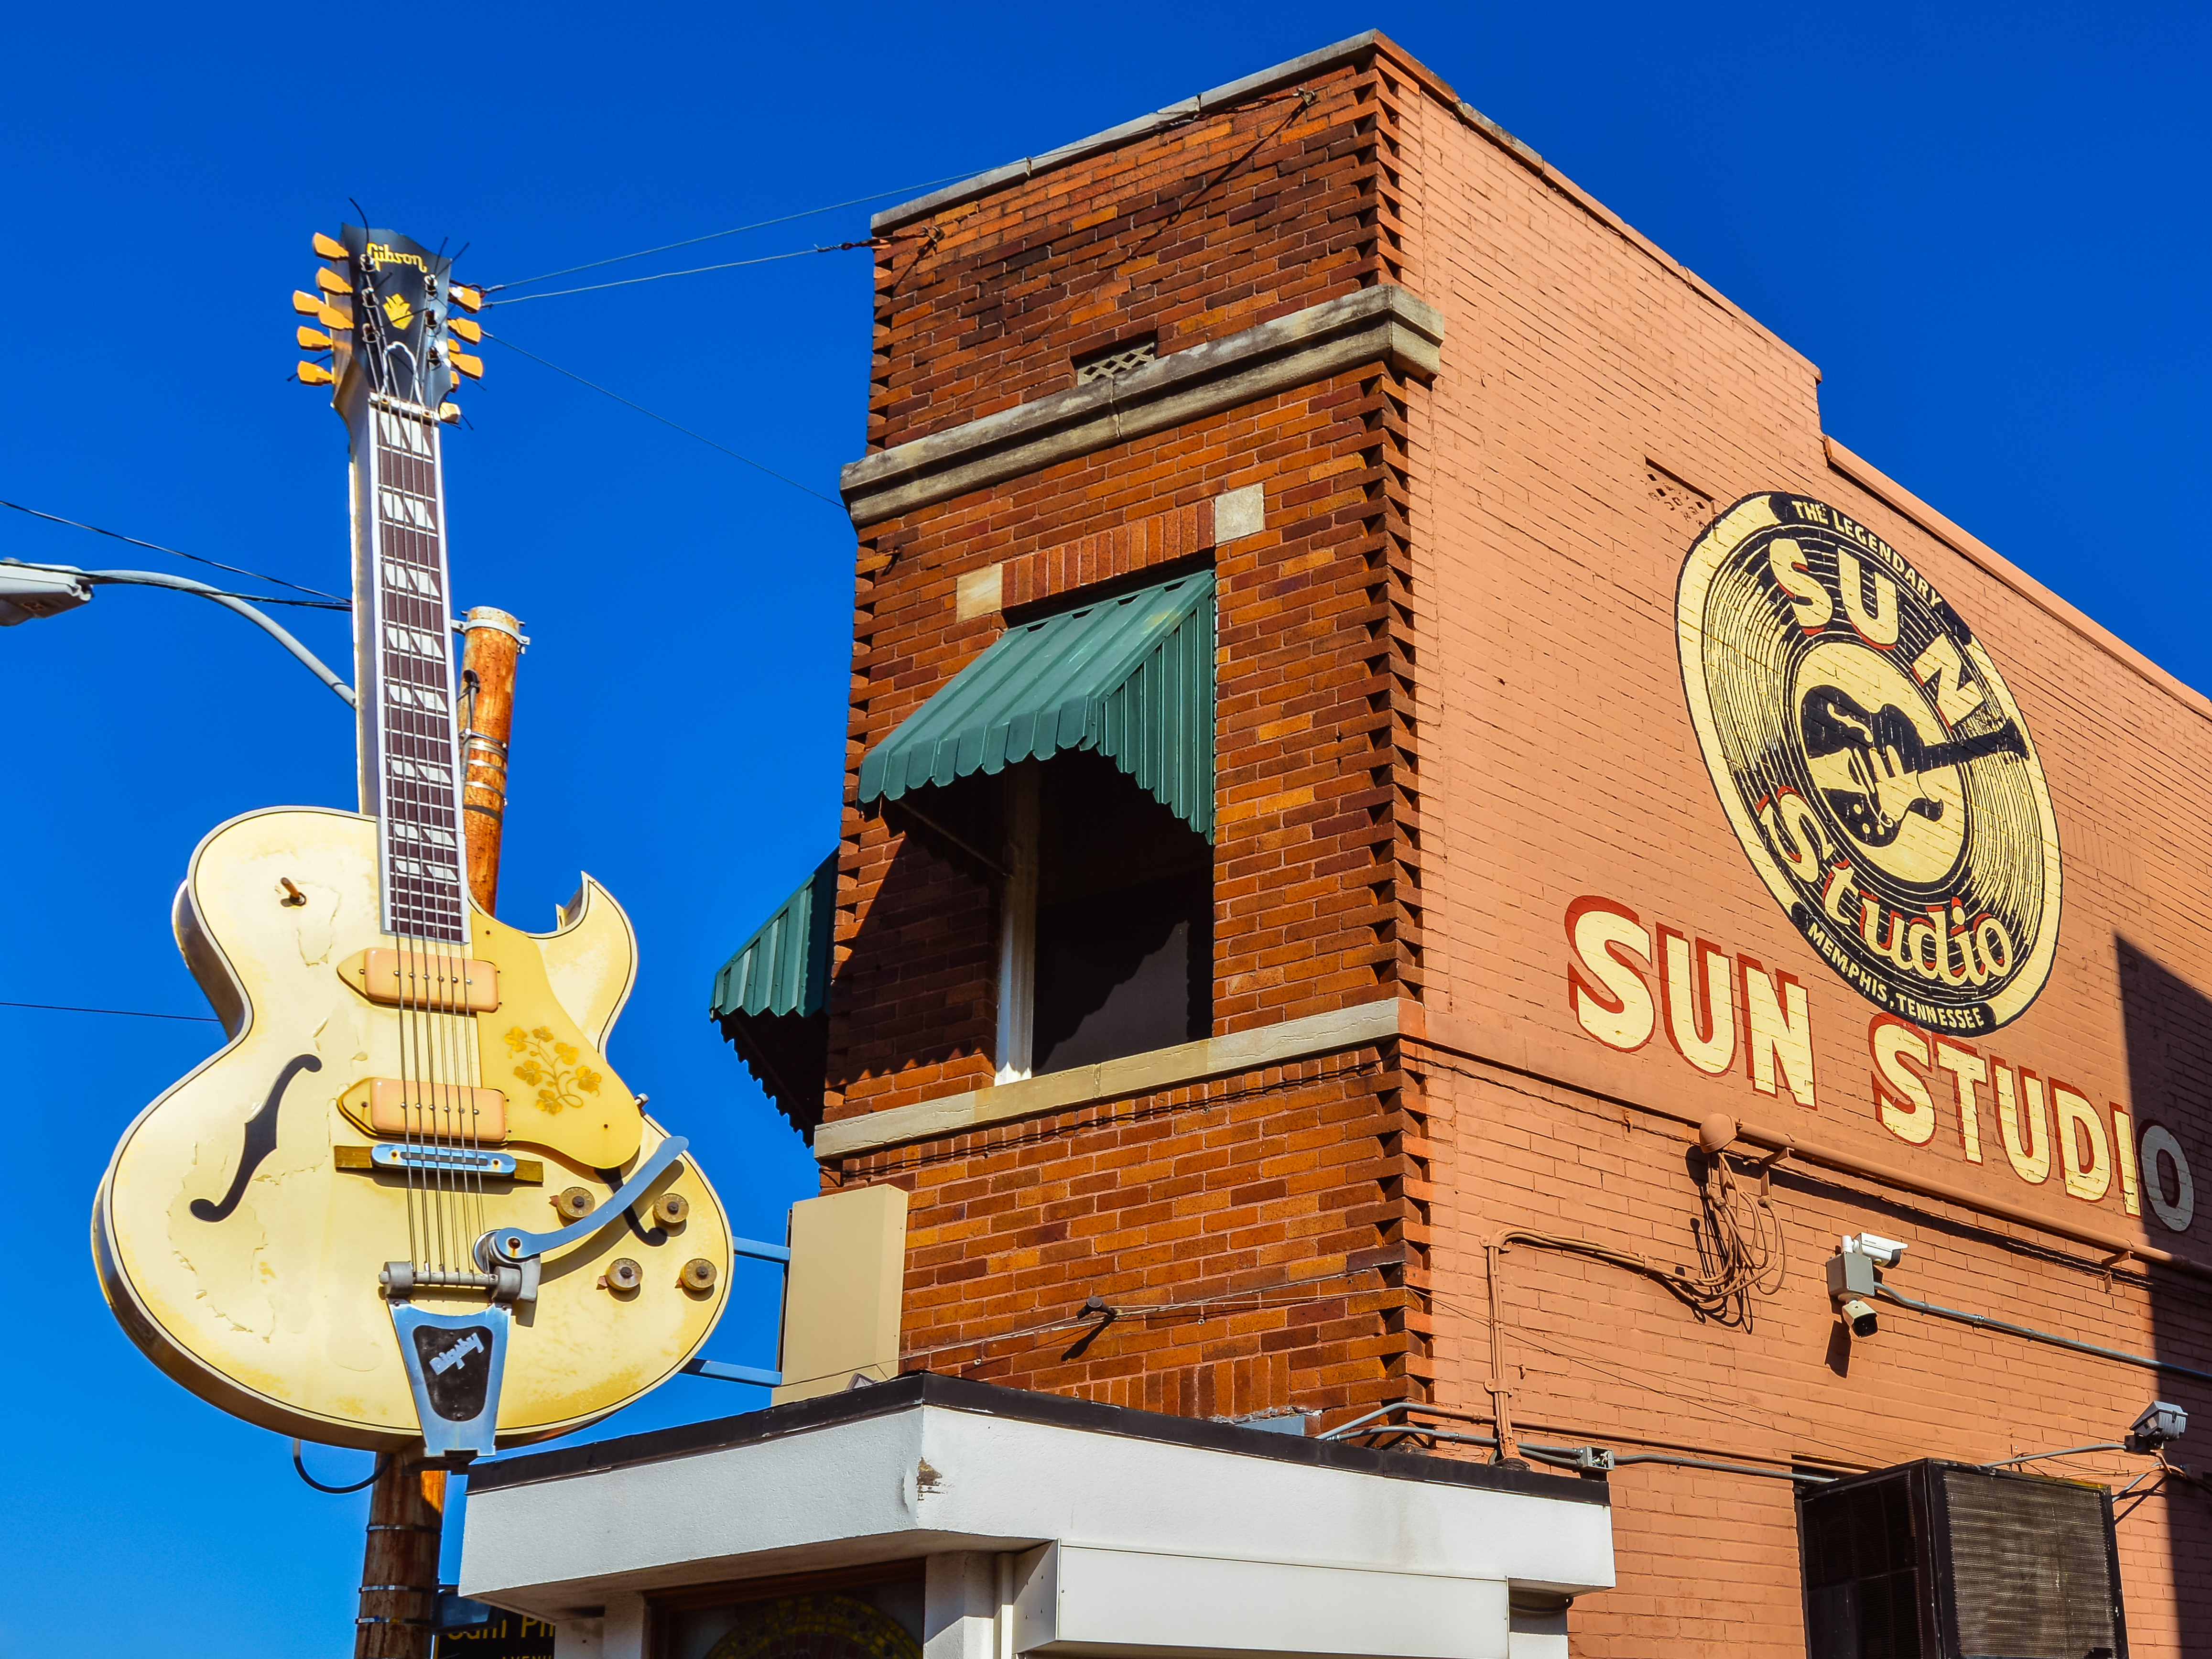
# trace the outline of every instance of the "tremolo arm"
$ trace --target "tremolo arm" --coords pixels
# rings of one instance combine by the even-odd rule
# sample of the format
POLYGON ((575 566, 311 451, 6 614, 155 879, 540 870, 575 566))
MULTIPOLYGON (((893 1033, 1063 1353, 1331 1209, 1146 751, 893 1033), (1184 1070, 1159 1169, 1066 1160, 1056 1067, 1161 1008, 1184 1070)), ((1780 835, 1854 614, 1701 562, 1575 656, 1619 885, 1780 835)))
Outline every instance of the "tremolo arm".
POLYGON ((605 1203, 574 1222, 553 1231, 538 1232, 499 1228, 480 1237, 472 1252, 481 1270, 473 1273, 419 1269, 411 1262, 388 1262, 379 1277, 394 1300, 416 1291, 452 1289, 489 1291, 495 1304, 532 1304, 537 1299, 543 1259, 618 1223, 643 1194, 689 1149, 686 1138, 673 1135, 663 1140, 605 1203))

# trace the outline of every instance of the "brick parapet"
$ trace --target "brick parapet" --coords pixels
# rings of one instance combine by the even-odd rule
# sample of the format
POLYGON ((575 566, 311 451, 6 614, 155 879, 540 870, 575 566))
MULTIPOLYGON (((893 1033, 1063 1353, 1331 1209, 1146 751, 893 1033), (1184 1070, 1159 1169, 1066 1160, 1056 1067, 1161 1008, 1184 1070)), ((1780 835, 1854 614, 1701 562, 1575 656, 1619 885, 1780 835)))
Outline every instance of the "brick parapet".
POLYGON ((1300 87, 1262 93, 1238 109, 1217 111, 902 227, 880 255, 868 439, 871 450, 911 441, 1073 386, 1075 359, 1116 343, 1156 336, 1162 356, 1395 276, 1394 217, 1377 200, 1376 126, 1397 113, 1377 104, 1383 76, 1374 53, 1321 70, 1300 87))

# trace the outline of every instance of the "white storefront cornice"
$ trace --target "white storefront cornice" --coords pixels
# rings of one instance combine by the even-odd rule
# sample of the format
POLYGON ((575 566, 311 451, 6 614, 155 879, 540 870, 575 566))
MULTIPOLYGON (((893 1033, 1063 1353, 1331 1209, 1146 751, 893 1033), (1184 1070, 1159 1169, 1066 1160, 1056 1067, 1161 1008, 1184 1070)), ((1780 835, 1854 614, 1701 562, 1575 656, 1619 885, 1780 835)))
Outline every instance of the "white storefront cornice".
POLYGON ((1444 322, 1438 310, 1402 288, 1380 284, 1176 352, 1117 377, 1105 377, 861 459, 842 469, 841 490, 855 526, 865 526, 1130 440, 1313 383, 1360 363, 1380 360, 1425 380, 1438 372, 1444 322))
POLYGON ((1603 1483, 1420 1454, 1383 1451, 914 1373, 887 1383, 732 1419, 555 1451, 506 1457, 471 1473, 461 1592, 552 1623, 617 1598, 666 1588, 968 1552, 1022 1556, 1023 1652, 1182 1650, 1401 1656, 1407 1659, 1503 1659, 1510 1591, 1572 1597, 1613 1583, 1609 1500, 1603 1483))

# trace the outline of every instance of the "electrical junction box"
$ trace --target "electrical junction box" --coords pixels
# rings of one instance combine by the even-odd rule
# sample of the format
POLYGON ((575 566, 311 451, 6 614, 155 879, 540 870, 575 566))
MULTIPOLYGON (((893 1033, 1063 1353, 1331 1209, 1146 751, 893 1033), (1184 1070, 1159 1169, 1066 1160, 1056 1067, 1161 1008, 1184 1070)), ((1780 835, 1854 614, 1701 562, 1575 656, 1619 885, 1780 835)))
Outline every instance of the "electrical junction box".
POLYGON ((2128 1653, 2111 1494, 2101 1486, 1929 1460, 1811 1487, 1797 1498, 1808 1659, 2125 1659, 2128 1653))
POLYGON ((1855 1252, 1843 1252, 1828 1258, 1826 1267, 1827 1285, 1832 1298, 1856 1297, 1871 1300, 1878 1294, 1879 1282, 1872 1258, 1855 1252))

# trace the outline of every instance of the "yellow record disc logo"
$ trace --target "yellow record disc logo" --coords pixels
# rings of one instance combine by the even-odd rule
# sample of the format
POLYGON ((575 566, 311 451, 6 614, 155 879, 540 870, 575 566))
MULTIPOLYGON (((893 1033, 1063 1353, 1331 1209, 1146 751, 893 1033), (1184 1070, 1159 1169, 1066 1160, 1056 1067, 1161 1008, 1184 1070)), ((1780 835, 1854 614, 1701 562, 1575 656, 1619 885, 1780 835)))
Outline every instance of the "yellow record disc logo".
POLYGON ((2054 957, 2060 917, 2060 857, 2051 796, 2027 725, 1984 647, 1930 582, 1878 536, 1828 505, 1778 491, 1746 497, 1709 526, 1690 550, 1678 585, 1678 645, 1689 713, 1723 810, 1756 871, 1807 940, 1852 988, 1880 1008, 1930 1029, 1970 1033, 1994 1030, 2022 1013, 2044 986, 2054 957))

